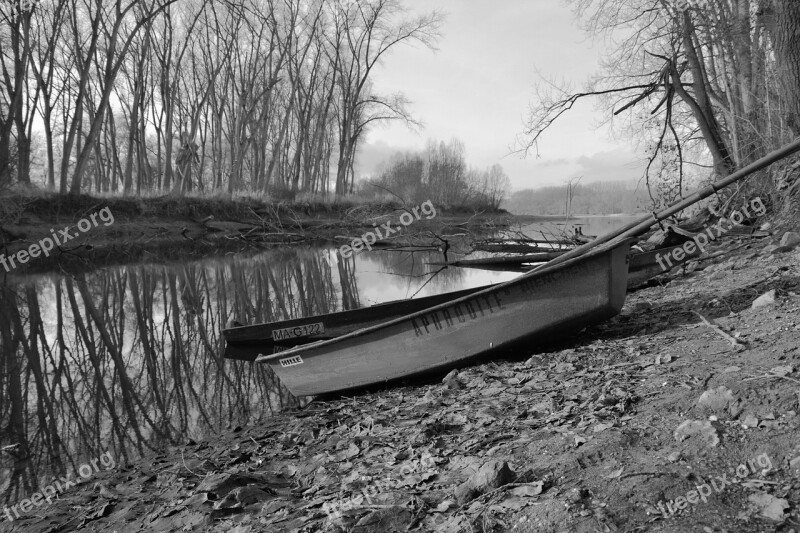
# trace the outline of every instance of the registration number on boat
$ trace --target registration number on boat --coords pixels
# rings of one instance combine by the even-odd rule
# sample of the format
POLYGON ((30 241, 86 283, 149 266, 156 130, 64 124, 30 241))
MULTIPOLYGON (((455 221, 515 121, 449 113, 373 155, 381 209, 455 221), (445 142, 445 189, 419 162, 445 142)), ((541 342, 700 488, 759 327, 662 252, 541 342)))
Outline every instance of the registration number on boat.
POLYGON ((299 356, 295 356, 289 358, 281 359, 279 362, 282 367, 290 367, 298 365, 303 364, 303 359, 299 356))
POLYGON ((277 341, 292 338, 299 338, 324 333, 325 329, 323 323, 313 323, 293 327, 274 330, 272 331, 273 340, 277 341))

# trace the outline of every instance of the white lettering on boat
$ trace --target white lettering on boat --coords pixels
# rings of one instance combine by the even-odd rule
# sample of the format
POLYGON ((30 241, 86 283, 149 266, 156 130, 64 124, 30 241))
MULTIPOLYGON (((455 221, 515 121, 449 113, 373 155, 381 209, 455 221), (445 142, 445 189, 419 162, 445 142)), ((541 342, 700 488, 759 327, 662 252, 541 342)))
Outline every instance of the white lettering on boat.
POLYGON ((281 359, 279 362, 282 367, 290 367, 300 365, 304 362, 300 356, 288 357, 290 358, 281 359))
POLYGON ((478 296, 471 299, 451 306, 442 310, 424 314, 411 320, 416 336, 420 336, 449 327, 454 326, 456 322, 461 323, 494 313, 499 309, 503 309, 503 305, 497 292, 487 295, 478 296))
POLYGON ((324 323, 313 323, 311 324, 306 324, 288 328, 273 330, 272 335, 274 341, 278 341, 293 338, 300 338, 320 334, 325 332, 324 323))

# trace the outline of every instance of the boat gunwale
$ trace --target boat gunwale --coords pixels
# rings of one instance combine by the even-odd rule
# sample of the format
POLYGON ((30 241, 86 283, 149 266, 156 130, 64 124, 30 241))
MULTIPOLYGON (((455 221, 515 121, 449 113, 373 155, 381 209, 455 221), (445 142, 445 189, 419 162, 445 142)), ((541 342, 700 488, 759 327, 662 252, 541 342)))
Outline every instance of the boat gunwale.
POLYGON ((415 300, 410 298, 378 303, 370 306, 321 314, 256 324, 251 324, 222 329, 222 333, 227 343, 234 344, 250 344, 267 341, 280 342, 273 339, 245 339, 239 338, 229 339, 227 335, 234 334, 240 335, 248 331, 255 331, 279 328, 292 327, 285 325, 297 322, 304 323, 321 320, 325 318, 341 318, 348 315, 361 314, 367 314, 371 311, 386 311, 380 307, 387 307, 414 301, 418 302, 426 298, 440 298, 447 294, 465 292, 457 298, 467 297, 484 290, 496 287, 500 283, 494 283, 473 289, 462 289, 448 293, 436 294, 419 298, 415 300))
MULTIPOLYGON (((617 237, 584 254, 555 265, 550 265, 546 263, 541 267, 525 273, 518 277, 508 281, 494 285, 485 289, 462 297, 378 324, 357 330, 341 336, 305 344, 278 353, 261 355, 253 362, 271 364, 283 359, 315 349, 366 335, 373 332, 399 324, 417 317, 455 305, 475 297, 487 294, 519 284, 524 281, 544 276, 554 271, 560 270, 594 257, 611 251, 626 244, 630 245, 639 239, 629 237, 617 237)), ((626 262, 630 260, 626 254, 626 262)))

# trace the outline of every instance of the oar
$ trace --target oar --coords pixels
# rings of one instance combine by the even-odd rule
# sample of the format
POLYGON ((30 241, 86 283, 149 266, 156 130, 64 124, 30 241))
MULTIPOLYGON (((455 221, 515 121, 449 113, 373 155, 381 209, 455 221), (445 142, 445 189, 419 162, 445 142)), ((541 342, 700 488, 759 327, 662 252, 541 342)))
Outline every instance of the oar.
POLYGON ((639 236, 649 230, 651 226, 666 219, 672 215, 710 196, 716 192, 800 150, 800 138, 791 143, 770 153, 747 166, 716 182, 704 188, 685 199, 659 212, 644 216, 640 219, 630 223, 610 234, 598 237, 589 243, 580 246, 543 265, 537 267, 529 272, 551 267, 581 255, 596 247, 614 240, 618 241, 639 236))

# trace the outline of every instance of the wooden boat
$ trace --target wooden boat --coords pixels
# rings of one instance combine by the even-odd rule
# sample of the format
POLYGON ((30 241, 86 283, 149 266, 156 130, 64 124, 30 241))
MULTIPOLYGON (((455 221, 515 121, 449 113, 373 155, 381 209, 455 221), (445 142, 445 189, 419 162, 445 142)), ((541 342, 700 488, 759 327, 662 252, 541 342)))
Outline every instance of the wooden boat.
POLYGON ((684 252, 681 260, 676 260, 672 254, 678 249, 683 250, 683 246, 676 246, 672 247, 656 249, 651 251, 631 254, 629 266, 628 287, 630 289, 638 287, 644 284, 656 276, 667 272, 673 268, 681 265, 692 259, 700 256, 701 252, 695 248, 693 252, 688 254, 684 252), (664 268, 668 265, 664 257, 670 257, 670 263, 672 267, 664 268))
POLYGON ((516 256, 508 256, 473 259, 464 259, 447 262, 432 262, 426 264, 436 266, 480 267, 485 266, 519 265, 527 263, 539 263, 549 261, 563 255, 567 251, 553 251, 551 252, 529 254, 524 254, 516 256))
POLYGON ((405 377, 443 370, 498 351, 521 347, 529 349, 532 342, 561 333, 570 332, 612 317, 620 311, 625 301, 630 239, 614 241, 568 261, 527 273, 514 280, 500 284, 373 326, 331 339, 301 346, 276 354, 258 356, 257 362, 269 364, 284 385, 296 396, 317 395, 367 386, 405 377))
MULTIPOLYGON (((370 307, 262 324, 234 327, 222 330, 226 341, 225 358, 252 362, 261 354, 270 354, 283 352, 292 347, 318 341, 332 339, 377 324, 425 309, 490 288, 491 284, 422 298, 382 303, 370 307)), ((668 248, 630 254, 628 277, 628 289, 637 287, 663 271, 656 258, 670 255, 675 248, 668 248)), ((464 260, 448 265, 487 268, 491 269, 496 266, 498 270, 526 272, 534 267, 522 265, 533 260, 542 261, 557 256, 525 256, 464 260)), ((698 255, 694 254, 685 258, 681 263, 698 255)))

